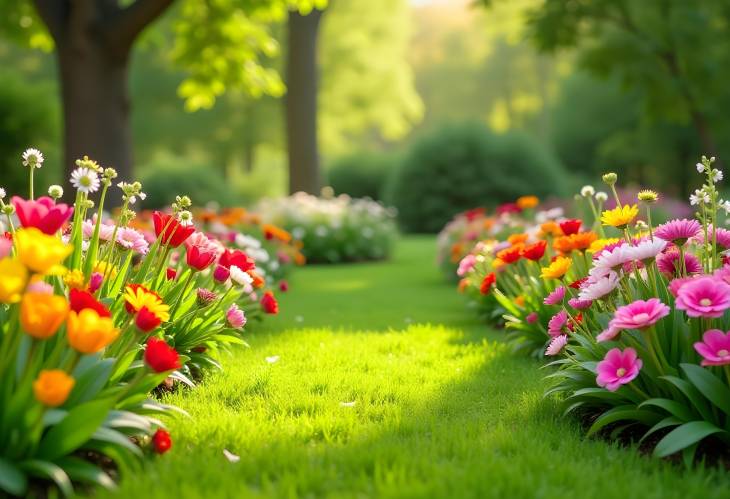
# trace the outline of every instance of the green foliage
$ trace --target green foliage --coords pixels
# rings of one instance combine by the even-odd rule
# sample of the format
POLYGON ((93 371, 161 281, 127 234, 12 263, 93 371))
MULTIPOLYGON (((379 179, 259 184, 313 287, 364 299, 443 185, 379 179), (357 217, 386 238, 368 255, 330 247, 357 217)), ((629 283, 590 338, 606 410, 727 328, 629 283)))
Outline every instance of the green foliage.
POLYGON ((28 170, 21 165, 21 154, 28 146, 43 149, 46 159, 43 168, 35 172, 36 185, 46 185, 55 180, 59 171, 56 152, 48 146, 55 139, 57 114, 57 109, 52 96, 52 90, 49 85, 29 84, 10 72, 3 72, 0 78, 0 173, 0 187, 5 188, 8 193, 26 196, 28 192, 28 170))
POLYGON ((398 209, 400 224, 408 232, 438 232, 456 213, 479 206, 494 206, 500 203, 513 201, 521 195, 532 194, 542 197, 564 193, 566 185, 566 174, 555 158, 538 143, 525 134, 514 132, 501 135, 494 134, 481 124, 467 123, 459 125, 451 125, 423 136, 414 143, 399 169, 394 171, 388 191, 388 201, 398 209))
POLYGON ((209 165, 184 163, 182 159, 181 160, 161 161, 145 166, 141 178, 143 190, 147 195, 147 199, 141 203, 146 208, 159 208, 168 206, 175 201, 175 197, 181 195, 189 195, 194 203, 201 204, 210 201, 214 201, 222 206, 228 206, 236 203, 236 196, 232 188, 221 173, 209 165))
POLYGON ((375 200, 382 200, 387 178, 393 168, 397 168, 398 158, 391 154, 370 152, 361 152, 338 158, 334 161, 328 172, 328 183, 338 195, 344 193, 356 198, 370 197, 375 200))

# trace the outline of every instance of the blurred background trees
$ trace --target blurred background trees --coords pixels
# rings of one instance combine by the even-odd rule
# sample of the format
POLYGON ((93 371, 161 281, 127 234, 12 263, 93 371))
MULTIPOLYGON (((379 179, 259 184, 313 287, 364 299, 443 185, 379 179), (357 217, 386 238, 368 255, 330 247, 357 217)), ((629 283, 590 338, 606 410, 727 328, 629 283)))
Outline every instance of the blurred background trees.
MULTIPOLYGON (((691 184, 692 166, 703 152, 726 159, 730 153, 730 118, 724 111, 730 103, 730 36, 730 4, 723 0, 609 0, 404 0, 332 0, 328 3, 308 1, 178 0, 138 39, 129 59, 130 140, 137 176, 170 195, 186 190, 201 202, 243 203, 295 189, 317 190, 321 184, 332 184, 336 191, 377 198, 407 211, 413 203, 424 209, 412 216, 439 220, 464 207, 510 201, 523 178, 545 174, 558 182, 554 192, 567 192, 610 168, 629 183, 658 187, 668 195, 685 196, 691 184), (302 61, 302 45, 290 48, 289 12, 304 18, 319 7, 306 80, 292 80, 292 61, 302 61), (287 133, 287 105, 302 95, 307 85, 308 103, 299 130, 287 133), (289 173, 305 159, 315 166, 294 183, 289 173), (291 144, 292 137, 310 152, 305 154, 291 144), (431 183, 447 183, 449 189, 433 189, 431 183), (485 143, 473 149, 474 136, 485 143), (491 189, 498 176, 500 188, 491 189)), ((10 166, 28 144, 43 147, 50 159, 45 175, 61 179, 51 168, 64 163, 62 111, 54 45, 28 0, 0 0, 2 84, 0 130, 4 184, 14 184, 10 166)), ((424 221, 410 230, 433 230, 440 222, 424 221)))

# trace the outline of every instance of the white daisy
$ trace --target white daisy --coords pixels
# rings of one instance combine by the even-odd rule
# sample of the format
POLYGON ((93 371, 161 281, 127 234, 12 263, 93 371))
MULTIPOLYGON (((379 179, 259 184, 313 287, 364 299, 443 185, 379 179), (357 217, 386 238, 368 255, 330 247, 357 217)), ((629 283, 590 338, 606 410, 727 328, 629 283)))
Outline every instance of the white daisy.
POLYGON ((608 198, 608 194, 602 191, 600 191, 595 194, 595 199, 600 202, 606 202, 608 198))
POLYGON ((595 192, 595 191, 594 187, 590 185, 587 185, 582 187, 580 192, 582 197, 590 197, 594 196, 595 192))
POLYGON ((0 188, 0 199, 4 199, 6 196, 6 192, 4 188, 0 188))
POLYGON ((34 148, 27 148, 22 154, 22 164, 27 167, 37 168, 41 168, 44 160, 43 154, 38 150, 34 148))
POLYGON ((593 264, 595 270, 596 268, 608 270, 617 268, 628 262, 635 260, 632 252, 634 248, 626 243, 624 243, 619 246, 610 250, 603 250, 593 264))
POLYGON ((613 291, 619 285, 619 275, 615 272, 611 272, 607 275, 592 282, 588 282, 581 289, 578 296, 579 300, 595 300, 599 299, 613 291))
POLYGON ((71 183, 78 191, 86 193, 92 193, 97 191, 100 186, 100 181, 97 172, 87 167, 78 167, 72 172, 71 179, 71 183))
POLYGON ((636 246, 630 247, 629 252, 632 256, 634 260, 645 260, 654 258, 666 248, 668 242, 655 237, 653 241, 649 239, 641 241, 636 246))
POLYGON ((182 226, 188 226, 193 224, 193 216, 191 212, 187 210, 183 210, 179 212, 177 216, 178 220, 182 226))
POLYGON ((246 272, 245 272, 238 267, 233 264, 230 268, 230 276, 231 280, 235 282, 244 287, 251 285, 253 282, 253 278, 246 272))

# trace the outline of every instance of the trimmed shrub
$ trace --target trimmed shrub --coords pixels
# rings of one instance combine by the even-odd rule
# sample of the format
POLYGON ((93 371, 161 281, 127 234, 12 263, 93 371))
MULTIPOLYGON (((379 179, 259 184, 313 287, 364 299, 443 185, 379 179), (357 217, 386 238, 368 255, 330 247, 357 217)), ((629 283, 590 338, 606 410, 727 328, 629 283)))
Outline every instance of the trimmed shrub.
POLYGON ((143 191, 148 195, 142 206, 148 209, 165 207, 170 205, 178 195, 188 195, 196 205, 212 200, 222 206, 229 206, 236 203, 236 195, 221 173, 209 166, 186 164, 182 164, 177 161, 169 161, 150 164, 142 167, 141 181, 143 185, 143 191))
POLYGON ((479 206, 494 206, 501 203, 511 201, 522 195, 531 194, 544 197, 549 195, 558 196, 565 191, 566 174, 562 166, 544 147, 527 135, 515 132, 499 135, 493 133, 481 124, 467 123, 448 126, 422 137, 414 143, 402 164, 392 175, 386 198, 398 209, 400 225, 408 232, 437 232, 457 213, 479 206))
POLYGON ((392 155, 382 153, 363 152, 338 158, 333 163, 328 172, 328 182, 337 194, 347 194, 355 198, 363 198, 368 197, 375 200, 383 200, 384 188, 387 177, 391 170, 396 167, 397 159, 392 155))

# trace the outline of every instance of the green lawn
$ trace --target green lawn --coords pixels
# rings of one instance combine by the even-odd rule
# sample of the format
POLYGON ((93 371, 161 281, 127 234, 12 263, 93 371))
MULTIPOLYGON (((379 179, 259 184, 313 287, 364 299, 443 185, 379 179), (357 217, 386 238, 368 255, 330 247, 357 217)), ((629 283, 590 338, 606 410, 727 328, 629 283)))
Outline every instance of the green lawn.
POLYGON ((729 497, 730 479, 726 473, 704 470, 686 471, 601 441, 584 439, 577 425, 561 418, 555 403, 541 398, 544 384, 538 362, 513 356, 499 340, 500 332, 490 332, 473 319, 453 287, 443 283, 435 266, 433 238, 412 238, 402 241, 391 263, 300 268, 291 279, 292 290, 282 301, 282 315, 266 322, 264 329, 249 336, 251 347, 224 359, 225 373, 212 375, 196 391, 173 395, 168 400, 186 409, 193 418, 174 421, 171 425, 175 445, 168 454, 154 461, 142 475, 124 479, 118 495, 133 498, 161 497, 448 497, 646 498, 729 497), (224 457, 223 448, 241 457, 233 464, 224 457), (265 358, 280 356, 274 364, 265 358))

